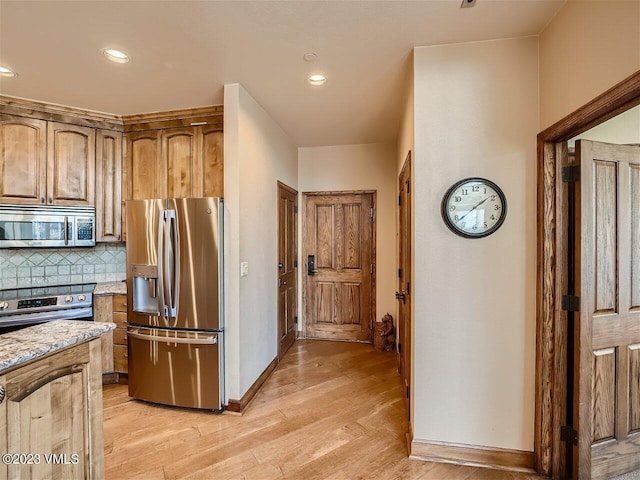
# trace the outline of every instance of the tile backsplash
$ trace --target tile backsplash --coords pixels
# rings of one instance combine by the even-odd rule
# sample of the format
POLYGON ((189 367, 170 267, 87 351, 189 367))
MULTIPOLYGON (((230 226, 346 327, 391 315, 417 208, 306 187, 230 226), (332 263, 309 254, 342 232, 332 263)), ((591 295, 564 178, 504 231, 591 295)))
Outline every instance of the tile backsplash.
POLYGON ((126 279, 126 249, 124 244, 100 244, 92 248, 49 249, 0 249, 0 289, 7 289, 24 287, 118 281, 126 279))

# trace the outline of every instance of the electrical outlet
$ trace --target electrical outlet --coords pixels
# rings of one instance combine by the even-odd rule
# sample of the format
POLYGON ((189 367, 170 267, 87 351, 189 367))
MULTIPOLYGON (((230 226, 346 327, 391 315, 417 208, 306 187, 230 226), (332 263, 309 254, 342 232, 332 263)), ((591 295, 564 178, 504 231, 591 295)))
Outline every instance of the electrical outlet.
POLYGON ((249 266, 248 262, 241 262, 241 269, 240 273, 241 277, 245 277, 248 276, 249 272, 249 266))

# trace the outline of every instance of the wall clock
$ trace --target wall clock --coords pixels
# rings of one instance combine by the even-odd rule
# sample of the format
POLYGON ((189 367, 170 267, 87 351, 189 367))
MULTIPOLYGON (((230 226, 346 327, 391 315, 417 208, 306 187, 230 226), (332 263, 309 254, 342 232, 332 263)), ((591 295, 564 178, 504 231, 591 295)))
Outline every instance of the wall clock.
POLYGON ((507 202, 504 193, 495 183, 483 178, 474 177, 464 179, 457 182, 448 189, 443 198, 441 208, 444 221, 448 228, 458 235, 467 238, 482 238, 494 233, 504 222, 507 212, 507 202))

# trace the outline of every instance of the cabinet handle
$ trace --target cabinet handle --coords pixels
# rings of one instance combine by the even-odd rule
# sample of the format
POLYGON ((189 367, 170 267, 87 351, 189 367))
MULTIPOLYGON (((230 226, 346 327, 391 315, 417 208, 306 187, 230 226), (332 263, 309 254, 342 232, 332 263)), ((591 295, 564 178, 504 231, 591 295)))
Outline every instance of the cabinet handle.
POLYGON ((45 198, 43 197, 42 196, 40 200, 43 205, 45 202, 45 198))
POLYGON ((5 390, 4 386, 0 386, 0 404, 3 403, 3 402, 5 398, 5 390))
POLYGON ((126 353, 124 353, 123 356, 124 358, 128 358, 128 354, 126 353))
POLYGON ((48 201, 50 205, 51 203, 52 205, 52 198, 50 197, 48 201))

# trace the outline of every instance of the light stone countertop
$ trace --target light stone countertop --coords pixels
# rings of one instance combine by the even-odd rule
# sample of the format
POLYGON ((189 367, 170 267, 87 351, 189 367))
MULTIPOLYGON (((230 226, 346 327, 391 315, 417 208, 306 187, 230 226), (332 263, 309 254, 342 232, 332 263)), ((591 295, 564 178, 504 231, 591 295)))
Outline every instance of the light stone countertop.
POLYGON ((88 321, 68 320, 56 320, 0 335, 0 375, 7 370, 18 366, 29 361, 57 351, 75 344, 79 344, 97 337, 115 328, 115 323, 96 323, 88 321))
POLYGON ((118 282, 113 282, 97 283, 95 288, 92 295, 125 295, 127 292, 127 284, 123 280, 118 282))

